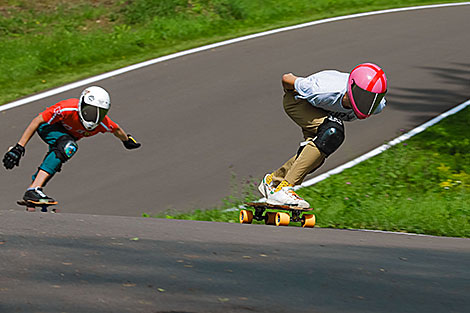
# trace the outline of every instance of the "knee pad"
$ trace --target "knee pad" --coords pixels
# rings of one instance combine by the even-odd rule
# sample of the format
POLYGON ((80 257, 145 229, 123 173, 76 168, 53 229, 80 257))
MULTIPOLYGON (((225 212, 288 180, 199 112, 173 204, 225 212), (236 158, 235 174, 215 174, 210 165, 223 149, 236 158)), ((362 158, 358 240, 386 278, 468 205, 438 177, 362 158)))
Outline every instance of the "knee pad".
POLYGON ((330 155, 338 149, 343 142, 345 138, 344 127, 342 120, 329 115, 319 127, 317 133, 317 137, 313 141, 317 148, 328 157, 330 155))
POLYGON ((65 135, 58 138, 55 143, 54 148, 53 148, 57 156, 62 162, 66 162, 68 160, 73 157, 73 155, 77 152, 78 148, 78 146, 76 142, 72 137, 68 135, 65 135))

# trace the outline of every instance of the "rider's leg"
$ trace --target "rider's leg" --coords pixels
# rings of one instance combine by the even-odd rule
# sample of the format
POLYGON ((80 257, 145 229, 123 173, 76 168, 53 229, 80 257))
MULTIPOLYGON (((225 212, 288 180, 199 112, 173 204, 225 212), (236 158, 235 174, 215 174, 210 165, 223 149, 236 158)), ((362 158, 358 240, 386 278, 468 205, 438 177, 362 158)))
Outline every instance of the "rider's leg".
MULTIPOLYGON (((321 165, 324 159, 320 151, 313 146, 311 141, 306 141, 310 143, 301 147, 296 155, 293 156, 278 169, 272 173, 273 185, 277 186, 288 177, 287 182, 292 185, 300 184, 306 175, 321 165), (288 175, 295 163, 294 172, 288 176, 288 175), (304 149, 308 146, 311 146, 307 149, 304 149)), ((305 140, 310 140, 316 136, 318 128, 329 115, 326 111, 313 107, 308 101, 301 99, 297 99, 295 91, 286 91, 283 98, 283 102, 284 110, 295 123, 301 127, 303 134, 305 140)))
POLYGON ((47 172, 43 170, 39 169, 36 175, 35 174, 35 178, 29 188, 34 188, 46 186, 47 181, 53 176, 47 172))

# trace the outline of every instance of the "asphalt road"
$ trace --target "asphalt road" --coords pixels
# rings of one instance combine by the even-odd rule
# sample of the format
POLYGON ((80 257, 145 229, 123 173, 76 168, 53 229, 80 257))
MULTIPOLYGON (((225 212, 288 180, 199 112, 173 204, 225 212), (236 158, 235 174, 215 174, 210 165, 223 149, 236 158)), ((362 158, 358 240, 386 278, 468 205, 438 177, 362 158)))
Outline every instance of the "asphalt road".
MULTIPOLYGON (((58 200, 64 212, 136 216, 173 209, 180 211, 214 206, 231 193, 231 178, 234 173, 238 182, 260 178, 267 172, 274 170, 295 152, 301 139, 300 131, 283 112, 281 101, 280 75, 289 71, 302 76, 327 68, 348 71, 357 64, 366 61, 373 61, 385 69, 389 79, 388 107, 380 116, 346 125, 346 141, 316 174, 321 173, 346 162, 394 138, 404 130, 409 130, 469 98, 470 60, 469 53, 470 6, 463 6, 395 13, 345 20, 281 33, 225 46, 160 63, 98 82, 112 93, 111 117, 143 143, 139 151, 128 151, 111 135, 102 135, 80 141, 79 152, 47 186, 46 192, 58 200)), ((2 208, 12 208, 30 182, 30 178, 46 152, 46 146, 35 136, 28 146, 20 167, 12 171, 3 171, 0 177, 2 208)), ((0 113, 0 129, 3 150, 14 144, 33 117, 48 106, 64 98, 78 97, 81 88, 0 113)))
POLYGON ((57 313, 61 312, 94 313, 120 312, 171 313, 244 312, 364 312, 467 312, 470 306, 468 261, 470 257, 470 239, 428 237, 355 231, 200 222, 73 214, 47 214, 0 210, 0 312, 57 313))

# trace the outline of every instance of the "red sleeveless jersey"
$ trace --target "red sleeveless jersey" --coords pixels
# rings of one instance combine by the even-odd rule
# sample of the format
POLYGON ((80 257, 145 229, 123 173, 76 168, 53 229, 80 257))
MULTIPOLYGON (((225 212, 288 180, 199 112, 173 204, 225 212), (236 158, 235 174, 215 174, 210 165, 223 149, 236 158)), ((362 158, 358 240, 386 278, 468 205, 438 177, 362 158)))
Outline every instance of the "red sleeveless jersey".
POLYGON ((67 131, 71 135, 77 140, 82 139, 80 138, 93 136, 99 133, 114 132, 119 126, 106 115, 103 120, 94 130, 90 131, 86 130, 80 121, 78 110, 79 99, 72 98, 72 99, 63 100, 48 108, 44 112, 40 113, 46 123, 51 124, 60 123, 67 131))

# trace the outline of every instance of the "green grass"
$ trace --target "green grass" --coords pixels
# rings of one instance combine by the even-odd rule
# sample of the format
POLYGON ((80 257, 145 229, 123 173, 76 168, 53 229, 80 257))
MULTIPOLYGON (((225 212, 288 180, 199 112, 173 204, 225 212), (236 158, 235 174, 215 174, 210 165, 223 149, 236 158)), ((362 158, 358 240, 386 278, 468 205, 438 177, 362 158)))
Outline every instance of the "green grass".
MULTIPOLYGON (((470 123, 470 106, 457 114, 451 116, 405 142, 395 146, 383 153, 341 173, 333 176, 310 187, 301 189, 297 192, 314 206, 318 227, 373 229, 445 236, 470 237, 470 139, 469 135, 470 123)), ((191 213, 168 214, 168 218, 205 220, 214 221, 238 222, 238 211, 226 210, 230 208, 236 208, 245 201, 255 200, 257 196, 254 184, 256 180, 251 179, 238 187, 234 195, 226 199, 225 207, 214 210, 198 211, 191 213)))
POLYGON ((265 0, 79 0, 74 1, 46 0, 3 0, 0 5, 0 104, 43 90, 128 65, 189 48, 261 31, 323 18, 380 9, 456 1, 402 0, 265 0))

